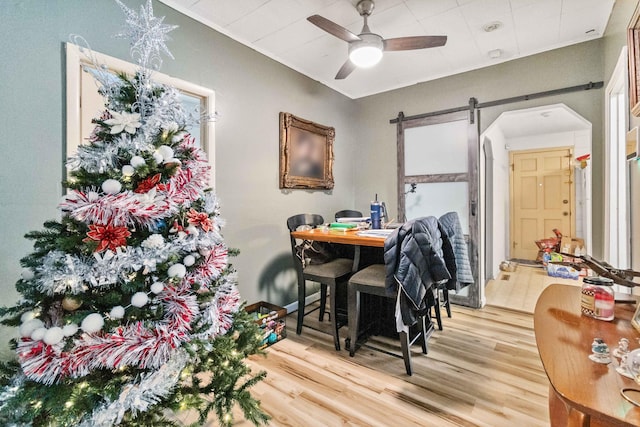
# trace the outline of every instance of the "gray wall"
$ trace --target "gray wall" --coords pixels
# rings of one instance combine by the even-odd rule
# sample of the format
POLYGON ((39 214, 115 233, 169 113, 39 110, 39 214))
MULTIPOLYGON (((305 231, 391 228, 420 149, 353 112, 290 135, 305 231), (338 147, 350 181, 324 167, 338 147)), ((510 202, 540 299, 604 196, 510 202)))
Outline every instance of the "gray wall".
POLYGON ((627 27, 632 16, 634 10, 638 2, 637 0, 616 0, 616 2, 608 23, 607 29, 603 38, 604 75, 606 80, 609 80, 617 62, 621 49, 627 42, 627 27))
MULTIPOLYGON (((163 72, 212 89, 216 91, 216 108, 220 115, 216 128, 216 168, 217 190, 222 202, 222 213, 228 222, 224 232, 228 245, 241 249, 241 255, 233 261, 238 269, 242 296, 249 301, 264 299, 283 304, 293 301, 296 288, 285 222, 288 216, 305 211, 319 213, 330 219, 337 210, 353 207, 354 175, 352 165, 358 128, 353 124, 356 106, 353 101, 178 13, 158 2, 154 2, 155 15, 166 16, 165 22, 181 26, 171 34, 174 40, 167 43, 177 60, 165 60, 163 72), (334 173, 336 185, 332 192, 280 191, 278 187, 278 114, 282 110, 336 128, 334 173)), ((0 139, 3 164, 0 168, 0 286, 1 304, 8 304, 18 298, 13 286, 20 273, 19 259, 31 250, 30 243, 21 237, 28 231, 40 228, 43 221, 57 217, 56 206, 61 195, 62 161, 64 157, 65 85, 63 44, 71 33, 83 35, 96 51, 128 60, 128 41, 111 37, 121 29, 123 15, 115 3, 109 0, 1 0, 0 5, 0 51, 3 61, 0 71, 0 115, 4 127, 0 139)), ((127 5, 137 9, 142 0, 126 0, 127 5)))
MULTIPOLYGON (((470 97, 476 97, 479 102, 483 102, 603 80, 602 39, 588 42, 441 79, 420 84, 356 100, 362 124, 359 153, 363 160, 355 179, 356 191, 356 207, 366 207, 373 193, 377 192, 395 216, 396 200, 396 163, 388 159, 396 159, 396 126, 388 123, 402 110, 406 116, 467 105, 470 97)), ((481 110, 481 131, 485 130, 502 112, 562 102, 580 114, 593 124, 593 157, 601 160, 603 142, 602 138, 603 90, 592 90, 505 105, 481 110)), ((602 165, 594 161, 593 220, 595 230, 601 230, 603 218, 602 203, 602 165)), ((602 235, 598 233, 593 238, 593 255, 600 256, 602 252, 602 235)))

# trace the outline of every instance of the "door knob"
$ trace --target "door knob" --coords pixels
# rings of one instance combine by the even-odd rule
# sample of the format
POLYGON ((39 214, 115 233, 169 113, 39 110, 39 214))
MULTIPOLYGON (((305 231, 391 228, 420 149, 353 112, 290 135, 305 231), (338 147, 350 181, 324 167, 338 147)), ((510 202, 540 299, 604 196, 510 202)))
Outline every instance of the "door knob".
POLYGON ((563 202, 563 204, 567 204, 570 202, 566 199, 564 199, 563 202))
POLYGON ((569 214, 569 213, 565 211, 564 213, 563 211, 563 216, 568 216, 569 214))

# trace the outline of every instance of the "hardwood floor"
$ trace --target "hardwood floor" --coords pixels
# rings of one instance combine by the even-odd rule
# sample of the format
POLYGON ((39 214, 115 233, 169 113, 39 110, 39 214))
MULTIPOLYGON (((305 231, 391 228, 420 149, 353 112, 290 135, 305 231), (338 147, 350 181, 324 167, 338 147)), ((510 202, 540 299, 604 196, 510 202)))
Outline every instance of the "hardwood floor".
POLYGON ((545 288, 551 284, 556 283, 581 286, 582 280, 561 279, 548 276, 545 270, 539 267, 533 267, 520 264, 515 272, 501 272, 499 278, 489 281, 485 289, 487 305, 525 312, 529 313, 533 313, 537 299, 545 288))
MULTIPOLYGON (((407 376, 401 359, 366 347, 361 348, 352 359, 347 351, 335 352, 330 335, 305 327, 301 336, 295 335, 295 320, 292 315, 287 318, 289 337, 269 348, 266 357, 252 357, 249 362, 254 370, 267 370, 268 378, 252 390, 262 402, 263 407, 272 417, 272 426, 500 426, 548 426, 547 392, 548 383, 537 354, 531 315, 493 307, 477 310, 453 307, 453 319, 445 318, 444 331, 436 331, 430 341, 428 355, 423 355, 418 345, 413 348, 414 376, 407 376)), ((373 337, 368 344, 399 354, 399 343, 392 339, 373 337)), ((326 328, 326 324, 319 324, 312 314, 305 319, 310 326, 326 328)), ((238 418, 236 426, 250 425, 238 418)), ((345 338, 347 331, 344 327, 341 331, 345 338)))

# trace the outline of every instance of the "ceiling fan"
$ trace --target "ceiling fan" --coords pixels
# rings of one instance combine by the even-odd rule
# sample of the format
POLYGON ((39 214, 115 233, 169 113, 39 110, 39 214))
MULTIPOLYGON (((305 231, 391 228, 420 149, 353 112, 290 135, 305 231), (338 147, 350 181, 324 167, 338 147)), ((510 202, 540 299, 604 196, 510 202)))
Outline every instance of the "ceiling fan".
POLYGON ((380 35, 372 33, 368 25, 368 18, 373 12, 375 5, 374 0, 361 0, 357 3, 356 8, 365 21, 360 34, 356 35, 347 29, 319 15, 309 16, 307 20, 327 32, 349 43, 349 58, 340 69, 334 79, 344 79, 358 67, 367 68, 374 66, 382 59, 383 51, 396 51, 413 50, 445 46, 448 36, 419 36, 385 39, 380 35))

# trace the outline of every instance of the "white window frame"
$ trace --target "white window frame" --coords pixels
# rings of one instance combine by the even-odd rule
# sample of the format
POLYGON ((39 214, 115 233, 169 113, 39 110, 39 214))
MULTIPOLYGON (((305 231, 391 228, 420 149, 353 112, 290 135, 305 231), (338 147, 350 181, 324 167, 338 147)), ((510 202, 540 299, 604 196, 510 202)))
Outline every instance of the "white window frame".
MULTIPOLYGON (((82 81, 83 65, 93 66, 77 45, 70 43, 66 43, 66 152, 67 158, 74 154, 85 136, 82 135, 82 118, 83 98, 82 81)), ((215 91, 159 72, 154 72, 152 77, 155 82, 172 86, 183 93, 199 98, 201 111, 211 114, 215 112, 215 91)), ((208 161, 211 167, 210 180, 210 187, 215 189, 215 124, 213 120, 203 120, 200 125, 201 147, 207 155, 208 161)), ((138 68, 135 64, 113 57, 93 51, 92 55, 101 65, 105 65, 114 72, 122 72, 133 75, 138 68)), ((84 105, 84 108, 90 108, 96 112, 98 106, 92 106, 84 105)))
POLYGON ((626 137, 629 120, 629 98, 628 87, 627 48, 625 45, 621 52, 614 70, 605 91, 605 117, 604 184, 604 204, 605 208, 604 223, 604 259, 617 268, 628 268, 630 263, 629 214, 629 194, 628 189, 629 181, 626 154, 626 137))

